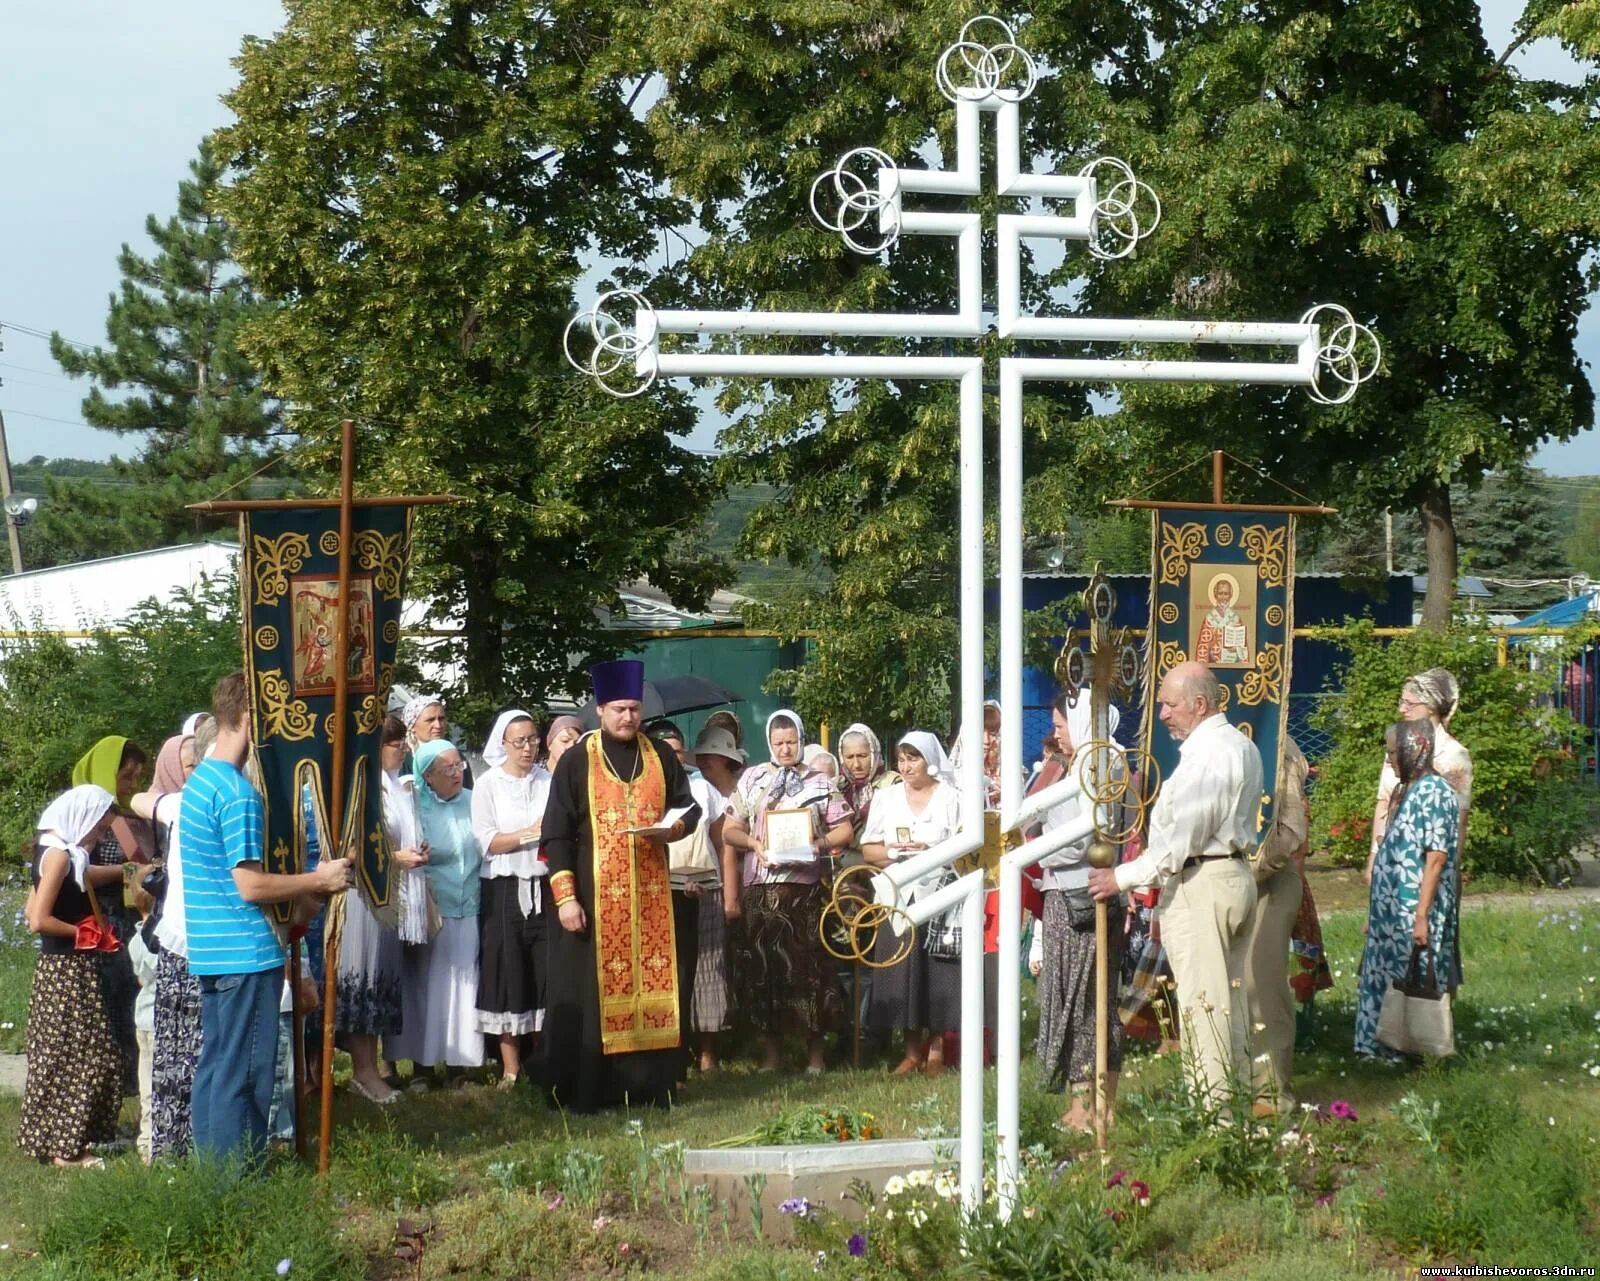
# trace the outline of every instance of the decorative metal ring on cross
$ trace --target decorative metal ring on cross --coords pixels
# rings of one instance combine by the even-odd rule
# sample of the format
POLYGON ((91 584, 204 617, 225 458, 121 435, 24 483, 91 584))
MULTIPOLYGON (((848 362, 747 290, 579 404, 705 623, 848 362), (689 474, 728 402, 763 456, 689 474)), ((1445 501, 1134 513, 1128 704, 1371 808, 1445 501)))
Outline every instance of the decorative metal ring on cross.
POLYGON ((865 146, 848 151, 832 169, 826 171, 814 181, 810 194, 810 206, 817 223, 838 233, 849 248, 865 256, 875 256, 894 244, 901 232, 894 196, 898 189, 898 168, 888 154, 877 148, 865 146), (872 221, 877 234, 874 238, 860 233, 872 221), (882 183, 882 173, 891 175, 888 184, 882 183), (886 209, 892 216, 885 222, 881 216, 886 209), (857 173, 857 168, 867 168, 867 174, 857 173), (825 208, 833 210, 832 216, 824 212, 825 208))
POLYGON ((615 397, 625 399, 641 395, 654 383, 658 370, 654 357, 654 308, 642 295, 634 291, 619 289, 603 293, 587 311, 580 312, 569 321, 563 336, 564 353, 570 366, 594 379, 603 390, 615 397), (626 324, 607 308, 615 299, 633 306, 633 324, 626 324), (649 358, 642 376, 639 372, 640 358, 648 352, 649 358), (647 327, 639 324, 641 314, 652 318, 647 327), (575 337, 580 350, 587 349, 587 356, 580 356, 574 349, 575 337))
POLYGON ((872 969, 888 968, 905 959, 915 945, 917 931, 907 912, 897 903, 877 903, 865 889, 854 884, 855 877, 873 878, 879 869, 862 863, 838 873, 830 897, 819 918, 818 934, 824 950, 840 961, 855 962, 872 969), (898 936, 900 942, 885 960, 875 960, 874 951, 878 929, 898 918, 904 918, 904 928, 898 936))
POLYGON ((1299 323, 1316 326, 1320 343, 1308 392, 1316 403, 1328 405, 1343 404, 1352 399, 1359 387, 1378 373, 1382 359, 1381 343, 1372 330, 1356 321, 1347 308, 1336 304, 1321 304, 1308 309, 1299 323))
POLYGON ((1015 32, 1009 24, 992 15, 981 15, 965 22, 956 41, 944 50, 937 61, 935 79, 940 92, 951 102, 978 101, 993 97, 1005 102, 1020 102, 1032 94, 1038 82, 1038 67, 1032 56, 1016 42, 1015 32))
POLYGON ((1162 214, 1161 202, 1152 187, 1139 180, 1126 162, 1114 157, 1100 157, 1086 163, 1079 171, 1080 178, 1094 178, 1096 198, 1093 214, 1093 232, 1087 243, 1090 255, 1103 260, 1114 260, 1126 257, 1159 226, 1162 214))

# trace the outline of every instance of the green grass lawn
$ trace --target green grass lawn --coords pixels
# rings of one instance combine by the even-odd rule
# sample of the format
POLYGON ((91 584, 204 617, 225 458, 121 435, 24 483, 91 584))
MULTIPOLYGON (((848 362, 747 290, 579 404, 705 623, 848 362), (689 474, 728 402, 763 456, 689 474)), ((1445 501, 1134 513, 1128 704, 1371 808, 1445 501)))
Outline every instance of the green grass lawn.
MULTIPOLYGON (((55 1172, 0 1149, 0 1278, 250 1278, 270 1276, 288 1258, 290 1278, 525 1278, 639 1275, 714 1281, 923 1277, 939 1272, 988 1277, 1339 1278, 1395 1275, 1407 1265, 1432 1262, 1593 1265, 1600 1256, 1600 907, 1575 902, 1571 908, 1479 907, 1463 920, 1467 981, 1458 1001, 1459 1057, 1448 1065, 1408 1071, 1359 1063, 1350 1053, 1353 986, 1364 918, 1352 911, 1332 912, 1324 926, 1338 986, 1318 999, 1317 1049, 1300 1057, 1296 1089, 1303 1101, 1349 1103, 1355 1120, 1306 1122, 1303 1135, 1286 1141, 1275 1127, 1208 1131, 1176 1099, 1174 1062, 1143 1055, 1129 1062, 1112 1151, 1104 1162, 1051 1126, 1061 1104, 1026 1073, 1023 1144, 1036 1146, 1028 1212, 1003 1233, 988 1223, 963 1258, 940 1211, 919 1227, 874 1217, 859 1259, 846 1248, 851 1229, 824 1215, 799 1227, 800 1242, 778 1244, 770 1221, 758 1242, 752 1222, 699 1199, 673 1175, 674 1144, 700 1145, 748 1131, 792 1105, 824 1102, 873 1112, 891 1138, 955 1127, 958 1080, 889 1079, 881 1067, 812 1079, 735 1069, 692 1083, 673 1112, 567 1119, 521 1089, 507 1096, 481 1086, 411 1098, 386 1113, 339 1091, 333 1173, 326 1189, 288 1160, 263 1179, 233 1185, 188 1168, 147 1170, 121 1156, 104 1172, 55 1172), (395 1257, 397 1220, 437 1221, 419 1266, 395 1257), (1125 1191, 1134 1178, 1150 1186, 1150 1205, 1137 1207, 1125 1191)), ((3 1008, 23 1010, 31 955, 10 935, 0 945, 3 1008)), ((14 1135, 18 1101, 1 1099, 0 1134, 14 1135)))

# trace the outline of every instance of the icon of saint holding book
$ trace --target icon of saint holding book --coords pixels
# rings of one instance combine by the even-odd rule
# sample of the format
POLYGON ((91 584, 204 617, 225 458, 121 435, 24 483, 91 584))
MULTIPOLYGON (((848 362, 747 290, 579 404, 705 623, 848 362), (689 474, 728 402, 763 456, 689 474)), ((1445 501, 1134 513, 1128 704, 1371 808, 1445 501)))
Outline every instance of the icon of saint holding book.
POLYGON ((1234 575, 1220 571, 1212 578, 1209 589, 1210 608, 1204 616, 1195 648, 1195 659, 1206 664, 1222 666, 1248 666, 1251 661, 1249 636, 1247 626, 1235 607, 1239 594, 1239 584, 1234 575))

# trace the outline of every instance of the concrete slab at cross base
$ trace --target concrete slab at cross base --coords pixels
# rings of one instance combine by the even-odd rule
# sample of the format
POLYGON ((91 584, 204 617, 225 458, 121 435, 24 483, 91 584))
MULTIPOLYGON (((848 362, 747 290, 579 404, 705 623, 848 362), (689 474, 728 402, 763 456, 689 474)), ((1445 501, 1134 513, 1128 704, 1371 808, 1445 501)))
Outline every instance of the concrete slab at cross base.
POLYGON ((863 1208, 845 1196, 858 1179, 880 1193, 888 1178, 918 1169, 948 1169, 958 1160, 957 1142, 954 1138, 935 1140, 880 1140, 839 1142, 825 1145, 761 1146, 726 1149, 696 1149, 685 1152, 685 1176, 691 1186, 708 1185, 715 1202, 726 1202, 734 1224, 751 1224, 751 1188, 746 1179, 752 1174, 764 1174, 768 1180, 762 1194, 764 1237, 784 1242, 793 1239, 793 1221, 777 1209, 786 1200, 804 1198, 849 1218, 860 1218, 863 1208))
POLYGON ((0 1094, 12 1094, 19 1095, 23 1094, 26 1075, 26 1059, 24 1055, 0 1055, 0 1094))

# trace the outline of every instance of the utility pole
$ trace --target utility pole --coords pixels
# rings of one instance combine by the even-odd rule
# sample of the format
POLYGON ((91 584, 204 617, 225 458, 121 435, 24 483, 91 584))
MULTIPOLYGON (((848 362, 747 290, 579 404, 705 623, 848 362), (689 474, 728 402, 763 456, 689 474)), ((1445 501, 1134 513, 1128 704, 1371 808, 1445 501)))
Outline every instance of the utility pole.
POLYGON ((12 479, 8 445, 6 439, 3 412, 0 412, 0 508, 4 514, 9 544, 12 572, 19 575, 23 569, 18 522, 10 511, 12 492, 12 479))

